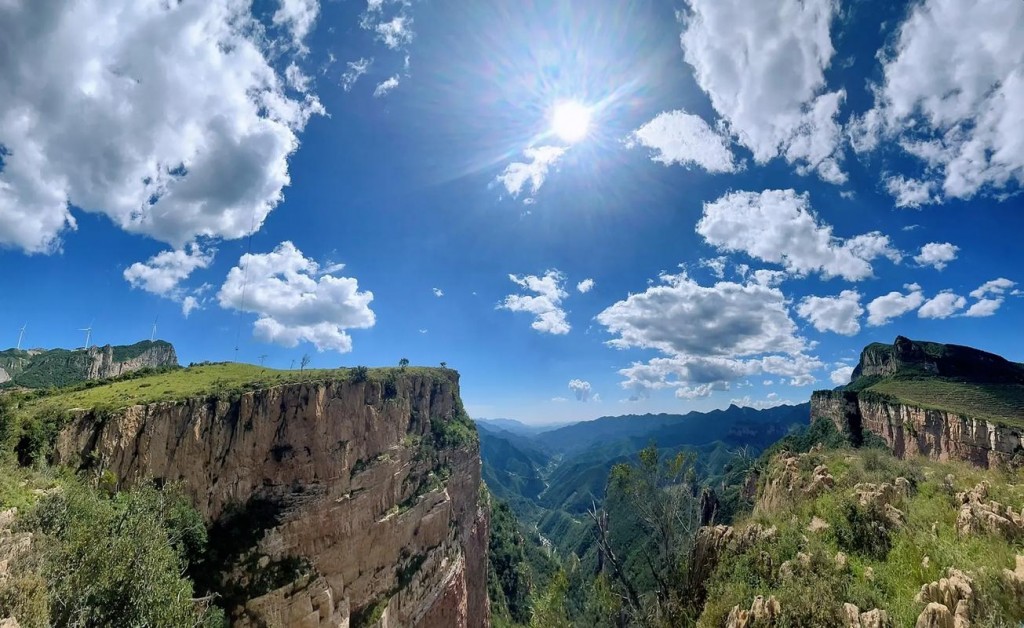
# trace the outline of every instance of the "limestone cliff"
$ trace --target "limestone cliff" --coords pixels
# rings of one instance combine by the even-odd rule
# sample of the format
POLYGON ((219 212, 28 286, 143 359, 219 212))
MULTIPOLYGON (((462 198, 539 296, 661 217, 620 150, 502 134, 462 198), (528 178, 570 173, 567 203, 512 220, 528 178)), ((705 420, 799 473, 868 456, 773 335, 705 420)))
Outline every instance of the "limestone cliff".
POLYGON ((478 503, 481 479, 478 440, 459 400, 458 375, 453 370, 392 371, 386 379, 337 380, 284 384, 241 394, 232 399, 199 398, 131 407, 108 415, 83 412, 58 437, 54 462, 110 472, 121 482, 182 482, 211 527, 211 552, 205 564, 196 566, 197 578, 220 596, 235 626, 488 626, 489 618, 486 583, 488 516, 478 503))
POLYGON ((62 387, 83 381, 116 377, 145 368, 177 366, 178 362, 174 347, 168 341, 141 341, 133 345, 93 347, 75 350, 56 349, 50 350, 23 350, 11 349, 0 352, 0 384, 7 383, 26 388, 39 388, 62 387))
POLYGON ((1024 368, 999 356, 967 347, 914 341, 899 336, 892 346, 873 344, 864 349, 850 385, 836 390, 813 392, 811 402, 811 419, 827 418, 859 443, 869 432, 883 439, 897 456, 922 455, 938 460, 957 459, 987 467, 998 462, 1020 462, 1024 452, 1024 429, 1021 425, 1021 415, 1024 411, 1024 368))

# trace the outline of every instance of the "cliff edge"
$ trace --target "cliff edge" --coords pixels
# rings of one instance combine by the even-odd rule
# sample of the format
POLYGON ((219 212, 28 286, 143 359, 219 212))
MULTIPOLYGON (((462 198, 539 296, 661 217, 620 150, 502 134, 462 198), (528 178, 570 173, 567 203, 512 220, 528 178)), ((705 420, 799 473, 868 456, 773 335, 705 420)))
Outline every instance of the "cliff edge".
POLYGON ((834 390, 813 392, 811 402, 811 421, 826 417, 858 443, 870 433, 882 438, 898 457, 918 454, 941 460, 958 459, 986 467, 996 463, 1024 463, 1024 366, 990 353, 963 346, 917 341, 898 336, 892 346, 873 343, 864 349, 850 384, 834 390))
MULTIPOLYGON (((78 410, 58 435, 52 462, 111 475, 119 484, 181 482, 210 528, 210 548, 201 564, 190 567, 202 593, 216 596, 236 626, 450 626, 473 627, 490 625, 486 583, 488 514, 479 503, 481 481, 477 434, 459 399, 458 373, 447 369, 344 369, 314 376, 310 381, 292 381, 221 395, 198 395, 178 400, 141 403, 115 410, 78 410)), ((208 378, 214 365, 195 370, 208 378)))
POLYGON ((132 345, 118 345, 92 346, 86 349, 71 350, 61 349, 44 350, 36 349, 27 350, 9 349, 0 352, 0 386, 16 387, 36 389, 68 386, 82 381, 113 378, 146 368, 177 367, 178 361, 174 346, 163 340, 150 341, 146 340, 132 345))

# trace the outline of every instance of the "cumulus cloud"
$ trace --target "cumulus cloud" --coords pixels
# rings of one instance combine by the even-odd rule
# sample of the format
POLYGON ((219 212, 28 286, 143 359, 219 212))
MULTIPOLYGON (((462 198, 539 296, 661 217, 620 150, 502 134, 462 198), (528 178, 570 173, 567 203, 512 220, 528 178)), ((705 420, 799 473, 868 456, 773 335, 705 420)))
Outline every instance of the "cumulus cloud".
POLYGON ((949 291, 943 291, 923 304, 918 311, 918 316, 921 318, 942 319, 950 317, 960 310, 964 308, 966 304, 966 299, 949 291))
MULTIPOLYGON (((1003 304, 1006 292, 1015 286, 1016 282, 1003 278, 998 278, 987 282, 970 293, 971 297, 978 300, 963 314, 968 317, 986 317, 994 315, 1003 304)), ((1015 290, 1011 294, 1019 293, 1015 290)))
POLYGON ((319 12, 319 0, 279 0, 280 4, 278 9, 271 18, 274 25, 287 27, 291 35, 293 45, 304 53, 308 51, 302 42, 313 27, 319 12))
POLYGON ((854 367, 852 366, 841 366, 831 372, 830 377, 832 383, 838 386, 842 386, 850 383, 854 367))
POLYGON ((715 131, 700 117, 680 110, 662 113, 636 130, 630 137, 627 146, 631 147, 639 145, 649 148, 653 151, 651 159, 666 165, 678 164, 685 166, 697 166, 711 173, 734 172, 737 168, 727 137, 715 131))
POLYGON ((843 335, 851 336, 857 334, 860 330, 860 316, 865 312, 860 303, 861 294, 853 290, 846 290, 835 296, 824 297, 808 296, 801 300, 797 308, 798 315, 811 322, 815 329, 824 332, 828 331, 843 335))
POLYGON ((867 325, 878 326, 886 324, 891 320, 920 307, 924 300, 921 288, 918 284, 905 284, 904 289, 908 291, 906 295, 897 291, 893 291, 870 302, 867 307, 868 313, 867 325))
POLYGON ((579 282, 576 287, 579 292, 584 294, 588 292, 594 288, 595 282, 592 278, 588 278, 579 282))
POLYGON ((796 325, 789 316, 785 297, 779 289, 752 281, 744 284, 723 281, 710 286, 702 286, 684 274, 662 275, 659 283, 614 304, 597 315, 597 321, 616 337, 606 343, 620 349, 636 348, 657 350, 663 355, 618 371, 626 378, 622 385, 640 396, 651 390, 674 388, 681 397, 702 396, 725 387, 733 380, 760 373, 790 377, 790 384, 801 385, 815 379, 809 374, 822 366, 820 361, 803 353, 808 347, 807 341, 797 335, 796 325))
POLYGON ((346 330, 371 328, 375 323, 375 315, 369 306, 374 294, 359 290, 356 278, 340 277, 322 273, 318 264, 305 256, 289 241, 277 246, 270 254, 244 254, 236 267, 232 268, 217 296, 222 308, 258 314, 253 331, 258 339, 292 348, 302 341, 313 343, 318 351, 331 350, 346 353, 352 350, 352 340, 346 330))
POLYGON ((937 203, 942 200, 934 194, 935 184, 931 181, 924 181, 907 178, 901 175, 887 177, 885 182, 887 191, 894 197, 896 206, 901 207, 917 208, 923 205, 937 203))
POLYGON ((708 268, 716 278, 720 279, 724 278, 727 258, 723 256, 712 258, 704 258, 699 261, 700 266, 708 268))
POLYGON ((752 3, 744 0, 687 0, 688 9, 681 14, 684 26, 681 41, 685 59, 693 68, 696 82, 709 97, 713 106, 737 141, 750 149, 759 164, 780 156, 796 166, 801 173, 816 172, 824 181, 844 183, 847 177, 840 168, 842 135, 836 119, 845 95, 845 91, 825 92, 825 72, 834 53, 830 37, 830 25, 837 13, 838 3, 833 0, 784 0, 752 3))
POLYGON ((213 259, 213 251, 203 251, 197 244, 193 243, 183 249, 164 251, 150 258, 145 262, 136 262, 123 271, 123 276, 133 288, 138 288, 157 295, 174 298, 180 290, 179 285, 197 269, 207 268, 213 259))
POLYGON ((804 276, 816 271, 827 277, 839 276, 852 282, 873 276, 872 260, 883 256, 895 262, 901 261, 901 253, 893 247, 888 237, 876 231, 846 239, 834 237, 832 227, 819 221, 811 207, 808 195, 789 189, 758 192, 731 192, 712 202, 705 203, 701 220, 697 223, 697 231, 708 243, 726 251, 739 251, 761 260, 782 265, 793 275, 804 276))
POLYGON ((591 396, 591 384, 587 381, 576 379, 572 379, 568 385, 569 389, 572 390, 577 400, 585 402, 589 400, 591 396))
POLYGON ((496 179, 513 197, 518 197, 529 182, 530 195, 536 194, 544 182, 550 168, 556 165, 566 151, 565 147, 551 146, 541 146, 524 149, 524 155, 530 162, 511 162, 496 179))
POLYGON ((918 255, 914 257, 914 261, 923 266, 932 266, 939 270, 944 269, 948 264, 957 258, 959 247, 950 243, 936 243, 932 242, 924 245, 918 255))
MULTIPOLYGON (((286 94, 286 80, 272 67, 270 47, 247 2, 228 0, 177 3, 128 1, 55 3, 14 1, 0 3, 0 38, 13 54, 0 55, 0 144, 8 150, 0 176, 0 244, 40 254, 59 250, 61 237, 77 226, 71 207, 108 216, 119 228, 153 237, 179 249, 199 236, 237 239, 257 229, 283 197, 283 188, 289 184, 288 157, 298 148, 298 136, 311 116, 324 111, 311 93, 297 99, 286 94)), ((293 34, 305 27, 283 17, 293 34)))
POLYGON ((183 317, 187 319, 194 310, 199 308, 200 304, 196 296, 188 295, 181 302, 182 313, 183 317))
POLYGON ((1024 183, 1024 125, 1020 124, 1020 113, 1024 108, 1024 40, 1007 26, 1024 24, 1024 3, 993 0, 966 3, 955 0, 923 0, 914 4, 890 48, 882 52, 883 76, 881 84, 874 86, 874 107, 852 123, 853 146, 860 151, 872 150, 883 144, 889 146, 896 144, 926 165, 929 177, 946 197, 969 198, 984 189, 997 190, 1024 183))
POLYGON ((385 96, 399 85, 399 78, 396 74, 379 83, 375 88, 373 94, 374 98, 379 98, 385 96))
POLYGON ((561 335, 569 333, 571 327, 566 318, 566 312, 561 308, 562 301, 569 295, 564 288, 565 275, 556 270, 549 270, 542 276, 529 275, 525 276, 509 275, 510 280, 533 294, 529 295, 517 294, 508 296, 496 307, 514 312, 527 312, 534 315, 535 320, 530 327, 540 332, 561 335))
POLYGON ((357 81, 361 77, 367 73, 373 62, 373 58, 361 58, 355 61, 350 61, 346 63, 348 69, 342 74, 341 83, 343 88, 346 92, 350 91, 357 81))

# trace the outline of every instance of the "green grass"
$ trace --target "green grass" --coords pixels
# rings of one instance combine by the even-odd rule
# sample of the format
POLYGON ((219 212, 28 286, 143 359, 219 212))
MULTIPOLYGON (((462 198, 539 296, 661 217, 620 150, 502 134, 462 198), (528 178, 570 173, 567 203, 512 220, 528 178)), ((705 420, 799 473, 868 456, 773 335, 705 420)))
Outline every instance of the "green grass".
POLYGON ((974 418, 984 419, 1009 426, 1024 427, 1024 385, 1014 384, 988 384, 968 383, 942 378, 931 377, 922 379, 910 378, 888 378, 873 384, 867 390, 891 396, 906 403, 927 409, 941 410, 974 418))
POLYGON ((799 465, 806 480, 815 464, 825 464, 836 479, 836 487, 812 499, 797 492, 792 500, 772 512, 759 512, 736 525, 740 528, 751 522, 777 527, 779 535, 744 552, 722 558, 711 579, 707 604, 699 626, 721 626, 734 604, 748 609, 755 595, 776 595, 784 613, 782 625, 840 625, 838 613, 844 601, 855 604, 863 611, 878 607, 889 612, 896 626, 913 626, 924 605, 913 600, 922 585, 945 576, 950 566, 971 574, 983 610, 975 626, 1015 625, 1024 619, 1024 600, 1017 599, 1001 579, 1002 568, 1013 568, 1015 555, 1024 553, 1024 543, 985 533, 959 538, 955 526, 959 507, 953 493, 971 488, 984 479, 991 481, 990 498, 1020 509, 1024 504, 1024 471, 982 470, 963 463, 929 461, 922 458, 902 461, 881 450, 840 449, 808 454, 799 465), (906 514, 907 524, 901 528, 888 528, 886 543, 863 547, 849 541, 861 538, 848 532, 857 522, 850 517, 851 507, 857 508, 853 488, 859 482, 891 482, 900 475, 909 479, 914 487, 910 497, 897 505, 906 514), (798 551, 812 556, 811 568, 786 581, 779 576, 781 562, 794 559, 798 551), (811 534, 806 528, 814 515, 830 524, 829 529, 811 534), (833 559, 840 550, 848 555, 849 570, 837 571, 833 559), (944 485, 947 473, 954 476, 952 491, 944 485), (874 579, 864 576, 870 567, 874 579), (878 546, 888 546, 880 555, 878 546))
MULTIPOLYGON (((60 391, 21 403, 18 414, 38 414, 75 409, 101 409, 110 411, 140 404, 176 401, 196 397, 212 396, 233 397, 248 391, 299 382, 334 381, 353 381, 354 369, 308 369, 304 371, 268 369, 256 365, 237 363, 220 363, 199 365, 145 377, 129 379, 89 388, 60 391)), ((402 374, 430 376, 437 380, 449 378, 453 371, 437 368, 407 367, 402 374)), ((376 368, 366 370, 369 381, 386 381, 401 371, 397 368, 376 368)))

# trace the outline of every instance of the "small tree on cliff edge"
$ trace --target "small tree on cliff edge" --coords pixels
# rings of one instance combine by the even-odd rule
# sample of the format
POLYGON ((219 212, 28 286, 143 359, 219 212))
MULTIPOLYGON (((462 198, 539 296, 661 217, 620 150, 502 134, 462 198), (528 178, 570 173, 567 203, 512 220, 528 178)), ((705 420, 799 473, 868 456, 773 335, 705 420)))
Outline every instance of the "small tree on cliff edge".
POLYGON ((300 361, 300 372, 304 371, 304 370, 309 364, 311 360, 310 356, 308 354, 304 354, 300 361))
POLYGON ((399 362, 399 366, 401 370, 405 370, 409 364, 409 360, 406 358, 401 358, 399 362))

